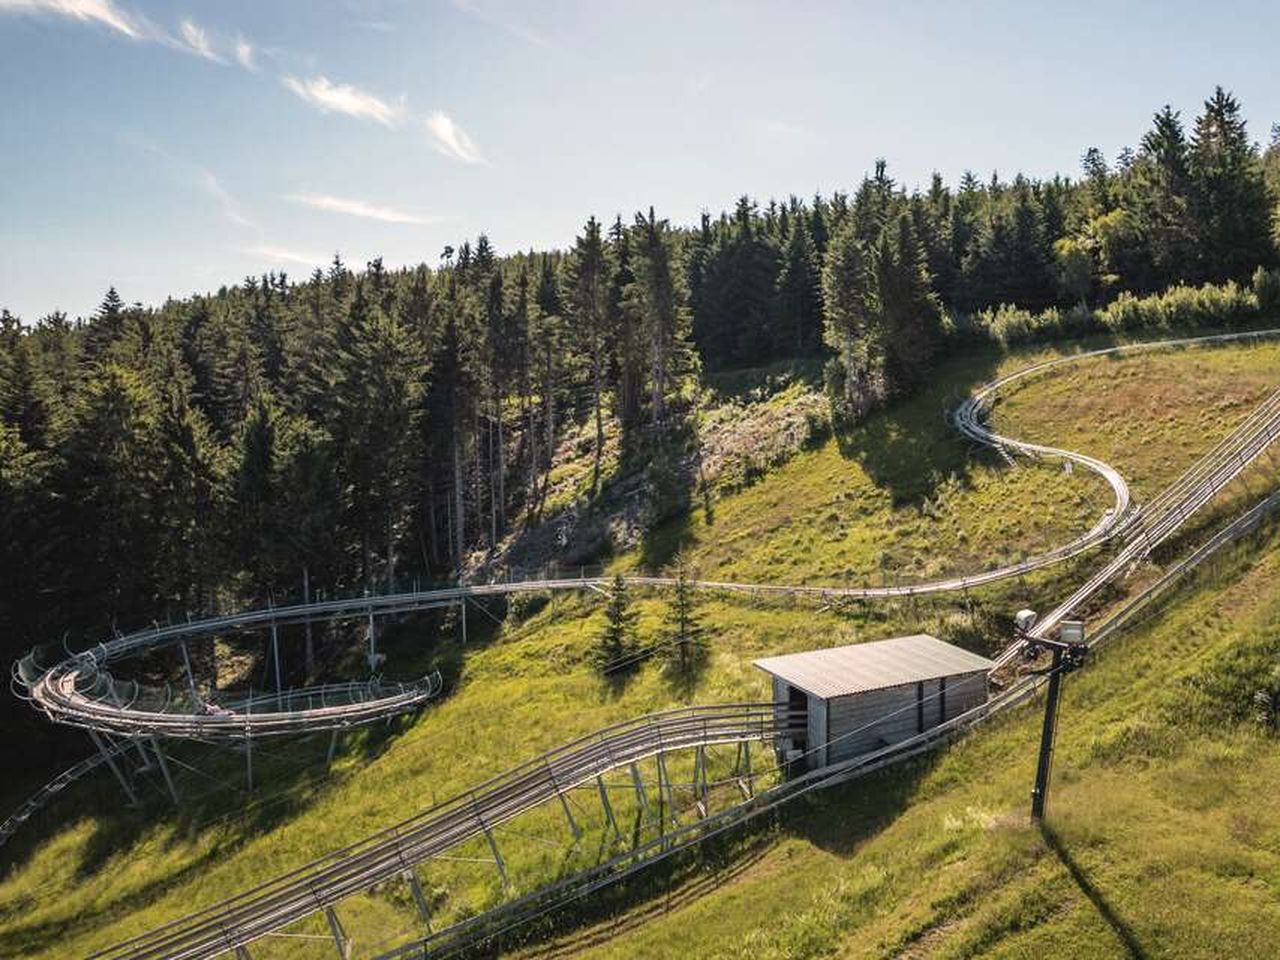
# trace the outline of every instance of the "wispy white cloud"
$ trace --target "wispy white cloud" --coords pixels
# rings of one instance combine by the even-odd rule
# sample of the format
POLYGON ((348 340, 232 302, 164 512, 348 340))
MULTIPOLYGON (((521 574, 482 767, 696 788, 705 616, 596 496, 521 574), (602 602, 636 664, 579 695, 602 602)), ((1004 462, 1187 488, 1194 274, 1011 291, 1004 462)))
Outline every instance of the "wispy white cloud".
POLYGON ((188 51, 204 59, 219 63, 227 62, 214 50, 206 31, 188 18, 180 23, 180 38, 182 43, 188 51))
POLYGON ((247 255, 279 264, 284 263, 308 267, 315 267, 323 265, 328 260, 327 256, 310 252, 299 251, 288 248, 270 244, 261 243, 252 246, 241 248, 241 252, 247 255))
POLYGON ((257 72, 258 68, 254 56, 254 49, 251 43, 241 36, 237 38, 235 46, 235 57, 238 63, 246 69, 253 72, 257 72))
POLYGON ((216 176, 210 170, 199 168, 197 177, 199 184, 204 191, 217 200, 226 219, 239 226, 257 229, 257 224, 247 216, 238 200, 224 188, 216 176))
POLYGON ((375 205, 358 199, 342 198, 329 195, 304 193, 285 195, 286 200, 315 209, 390 223, 405 224, 425 224, 436 222, 436 218, 425 217, 388 207, 375 205))
POLYGON ((142 19, 126 13, 116 6, 113 0, 0 0, 0 12, 6 12, 63 16, 83 22, 92 22, 100 24, 134 39, 145 39, 150 31, 142 19))
POLYGON ((438 110, 427 117, 425 122, 436 150, 442 154, 469 164, 486 163, 485 159, 478 146, 470 136, 448 114, 438 110))
POLYGON ((397 125, 403 118, 405 111, 403 102, 394 104, 348 84, 335 84, 322 74, 305 80, 292 76, 286 76, 282 79, 285 86, 306 102, 324 112, 336 112, 359 118, 370 119, 389 127, 397 125))
POLYGON ((548 45, 544 37, 526 24, 512 17, 502 8, 500 3, 495 3, 490 0, 452 0, 452 5, 457 9, 532 46, 544 47, 548 45))

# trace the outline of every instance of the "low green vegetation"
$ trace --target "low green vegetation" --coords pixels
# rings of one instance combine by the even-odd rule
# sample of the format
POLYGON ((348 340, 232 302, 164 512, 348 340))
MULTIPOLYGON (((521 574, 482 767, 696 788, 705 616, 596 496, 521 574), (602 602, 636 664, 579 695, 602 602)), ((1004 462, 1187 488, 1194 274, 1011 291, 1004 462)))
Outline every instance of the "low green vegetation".
MULTIPOLYGON (((85 954, 225 897, 482 782, 494 773, 604 724, 676 704, 766 698, 766 680, 750 663, 761 655, 926 629, 982 649, 997 642, 1000 619, 1021 605, 1042 606, 1082 576, 1087 561, 973 594, 969 608, 955 598, 827 609, 707 597, 696 609, 706 653, 688 674, 651 660, 618 683, 598 676, 591 662, 605 623, 606 600, 591 594, 525 600, 469 616, 469 645, 461 645, 456 622, 423 617, 393 625, 381 645, 405 676, 439 664, 452 681, 449 695, 414 721, 345 737, 330 777, 322 776, 327 739, 296 747, 269 744, 256 759, 259 788, 251 798, 240 796, 244 757, 176 754, 202 771, 182 773, 182 787, 198 800, 176 814, 155 800, 142 812, 121 811, 105 779, 55 807, 30 839, 5 851, 18 861, 0 883, 0 956, 49 958, 85 954)), ((952 360, 932 387, 850 429, 798 449, 768 472, 722 496, 710 496, 613 561, 614 570, 666 569, 678 554, 699 577, 764 582, 856 583, 918 579, 979 568, 1034 552, 1087 528, 1107 504, 1106 491, 1093 477, 1024 462, 1012 469, 958 441, 943 419, 942 410, 978 383, 1034 357, 952 360)), ((848 948, 845 932, 871 919, 921 872, 936 868, 943 878, 972 876, 973 888, 902 904, 907 920, 870 931, 888 955, 911 938, 921 942, 962 904, 1000 903, 1011 918, 1019 908, 996 879, 1015 878, 1018 896, 1038 903, 1037 870, 1070 892, 1032 837, 1011 823, 1029 784, 1031 721, 1023 717, 941 756, 935 768, 896 773, 882 784, 826 794, 780 825, 774 847, 721 893, 690 905, 698 929, 658 920, 605 950, 665 956, 697 938, 708 952, 805 957, 848 948), (888 820, 880 859, 850 856, 871 826, 888 820), (953 852, 972 841, 991 857, 948 870, 953 852), (934 797, 956 826, 941 826, 916 809, 934 797), (966 803, 947 801, 953 786, 973 793, 966 803), (1004 864, 996 877, 981 873, 987 863, 1004 864)), ((1026 386, 997 410, 1001 429, 1110 457, 1146 492, 1155 489, 1231 428, 1261 396, 1280 354, 1268 346, 1093 362, 1026 386), (1181 384, 1153 416, 1135 415, 1134 398, 1181 384), (1179 399, 1210 398, 1217 415, 1179 399), (1121 369, 1126 390, 1107 390, 1121 369)), ((609 855, 598 804, 585 792, 571 807, 585 839, 572 846, 562 810, 551 804, 497 831, 515 892, 530 890, 609 855)), ((422 870, 439 925, 456 920, 508 897, 492 864, 466 862, 487 856, 482 841, 422 870)), ((362 952, 405 938, 417 928, 407 890, 398 885, 357 897, 340 911, 362 952)), ((1128 654, 1119 649, 1075 683, 1063 717, 1081 716, 1089 683, 1118 698, 1130 680, 1108 666, 1128 654)), ((639 592, 632 600, 636 644, 658 643, 672 630, 668 602, 639 592)), ((312 941, 280 939, 268 943, 271 957, 319 956, 312 941)), ((1067 772, 1054 799, 1055 814, 1070 809, 1070 792, 1096 782, 1067 772)), ((636 825, 637 813, 624 788, 616 800, 620 819, 636 825)), ((1148 663, 1143 674, 1153 691, 1165 689, 1165 678, 1148 663)), ((1064 747, 1062 771, 1085 762, 1074 747, 1064 747)), ((1105 728, 1090 722, 1072 728, 1098 737, 1105 728)), ((656 829, 650 822, 625 837, 628 842, 656 829)), ((733 757, 715 756, 722 774, 733 757)))

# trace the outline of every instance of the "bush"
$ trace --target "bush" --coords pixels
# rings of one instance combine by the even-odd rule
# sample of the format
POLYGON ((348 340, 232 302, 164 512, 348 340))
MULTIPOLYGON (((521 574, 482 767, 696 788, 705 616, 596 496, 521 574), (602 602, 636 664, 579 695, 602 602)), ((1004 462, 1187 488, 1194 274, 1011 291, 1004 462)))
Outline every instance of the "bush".
POLYGON ((1264 314, 1280 311, 1280 269, 1267 270, 1259 266, 1252 276, 1252 288, 1258 304, 1259 311, 1264 314))
POLYGON ((1128 292, 1121 293, 1114 302, 1097 313, 1103 327, 1114 332, 1131 332, 1145 330, 1191 329, 1203 327, 1230 327, 1245 323, 1255 318, 1258 312, 1258 301, 1253 292, 1231 281, 1222 285, 1206 284, 1200 287, 1176 285, 1161 293, 1139 298, 1128 292))

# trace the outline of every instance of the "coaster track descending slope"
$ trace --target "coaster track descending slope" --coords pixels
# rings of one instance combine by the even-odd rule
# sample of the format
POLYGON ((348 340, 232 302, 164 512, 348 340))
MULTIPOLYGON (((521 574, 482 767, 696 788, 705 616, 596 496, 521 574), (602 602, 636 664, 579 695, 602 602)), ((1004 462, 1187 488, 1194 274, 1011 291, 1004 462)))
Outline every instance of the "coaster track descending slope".
MULTIPOLYGON (((215 956, 248 944, 461 843, 606 771, 668 749, 755 740, 771 740, 788 732, 796 720, 775 704, 691 707, 624 723, 552 751, 419 815, 258 887, 95 955, 103 960, 190 960, 215 956)), ((1157 497, 1134 520, 1114 513, 1106 527, 1108 537, 1122 531, 1124 546, 1114 558, 1037 627, 1042 636, 1124 570, 1170 536, 1209 499, 1240 474, 1280 435, 1280 394, 1270 396, 1249 418, 1157 497)), ((982 413, 998 386, 1027 375, 1026 371, 979 391, 961 410, 956 419, 967 436, 976 432, 992 445, 1012 445, 1027 454, 1061 456, 1083 463, 1115 480, 1112 486, 1127 507, 1127 488, 1117 472, 1092 458, 1000 437, 980 426, 982 413)), ((485 585, 358 601, 368 609, 432 603, 532 589, 573 589, 605 583, 595 578, 485 585)), ((781 590, 841 595, 840 588, 777 587, 781 590)), ((706 589, 758 589, 749 585, 700 583, 706 589)), ((302 616, 312 611, 284 608, 268 612, 273 616, 302 616)), ((636 578, 637 583, 662 585, 671 582, 662 578, 636 578)), ((973 712, 976 717, 990 714, 990 707, 973 712)), ((265 612, 240 615, 242 621, 265 612)))

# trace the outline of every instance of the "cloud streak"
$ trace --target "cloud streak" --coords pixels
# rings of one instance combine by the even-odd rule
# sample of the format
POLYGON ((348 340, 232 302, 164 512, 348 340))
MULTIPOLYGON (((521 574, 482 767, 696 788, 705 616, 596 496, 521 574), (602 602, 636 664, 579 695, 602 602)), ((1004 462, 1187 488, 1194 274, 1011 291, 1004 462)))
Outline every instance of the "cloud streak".
POLYGON ((375 205, 358 199, 342 198, 329 195, 304 193, 286 195, 284 199, 310 208, 389 223, 422 225, 436 222, 436 218, 423 217, 393 208, 375 205))
POLYGON ((243 68, 252 72, 257 72, 258 68, 254 56, 254 49, 252 45, 242 37, 238 37, 235 46, 235 57, 237 61, 243 68))
POLYGON ((222 64, 227 63, 213 48, 206 31, 191 20, 183 20, 180 26, 180 38, 186 49, 195 55, 210 61, 222 64))
POLYGON ((327 262, 328 256, 303 251, 299 251, 275 245, 262 243, 240 249, 242 253, 278 264, 285 263, 308 267, 317 267, 327 262))
POLYGON ((240 204, 221 184, 215 175, 211 171, 201 168, 198 173, 198 182, 203 190, 218 201, 226 219, 236 225, 248 228, 257 229, 257 224, 244 213, 240 204))
POLYGON ((144 39, 149 31, 144 23, 120 10, 112 0, 0 0, 0 12, 61 16, 83 22, 100 24, 133 39, 144 39))
POLYGON ((359 118, 372 120, 388 127, 394 127, 400 123, 404 115, 403 103, 393 104, 351 85, 334 83, 322 74, 306 79, 289 76, 282 78, 284 85, 301 99, 322 112, 333 112, 359 118))
POLYGON ((441 154, 468 164, 481 164, 486 162, 478 146, 470 136, 445 112, 437 110, 427 117, 425 122, 434 147, 441 154))

